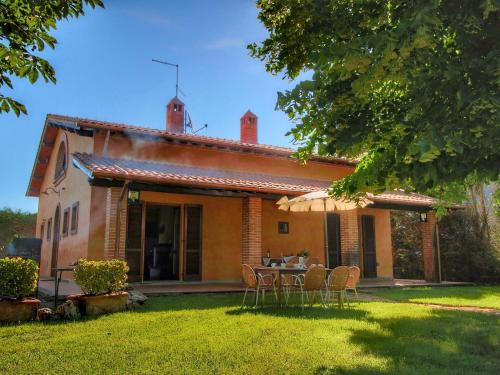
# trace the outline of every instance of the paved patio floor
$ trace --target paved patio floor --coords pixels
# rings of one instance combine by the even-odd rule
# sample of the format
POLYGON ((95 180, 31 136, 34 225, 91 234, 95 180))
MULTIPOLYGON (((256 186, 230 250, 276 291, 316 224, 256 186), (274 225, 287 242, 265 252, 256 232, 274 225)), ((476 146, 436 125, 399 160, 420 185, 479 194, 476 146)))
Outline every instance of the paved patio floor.
MULTIPOLYGON (((236 282, 186 282, 165 281, 159 282, 130 283, 130 286, 149 296, 161 295, 199 293, 216 293, 241 292, 245 290, 243 284, 236 282)), ((424 280, 396 279, 392 280, 382 279, 362 279, 358 287, 359 289, 363 289, 387 287, 393 287, 397 288, 402 287, 435 286, 459 286, 472 285, 472 283, 455 282, 429 283, 424 280)), ((83 292, 73 280, 62 280, 59 287, 59 298, 62 299, 71 294, 79 294, 83 292)), ((42 279, 39 285, 39 294, 47 298, 54 298, 54 281, 50 279, 42 279)))

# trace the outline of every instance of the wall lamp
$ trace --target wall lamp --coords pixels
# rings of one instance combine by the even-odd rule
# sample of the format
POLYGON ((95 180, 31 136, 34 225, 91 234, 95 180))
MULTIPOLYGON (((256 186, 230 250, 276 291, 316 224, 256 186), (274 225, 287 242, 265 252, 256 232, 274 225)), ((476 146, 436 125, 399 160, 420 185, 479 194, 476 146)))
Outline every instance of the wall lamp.
POLYGON ((59 190, 54 189, 56 188, 50 187, 41 192, 44 193, 42 194, 48 195, 52 192, 58 195, 59 196, 62 191, 66 190, 65 187, 63 187, 59 190))
POLYGON ((427 222, 427 214, 426 212, 422 212, 421 214, 420 212, 420 222, 427 222))

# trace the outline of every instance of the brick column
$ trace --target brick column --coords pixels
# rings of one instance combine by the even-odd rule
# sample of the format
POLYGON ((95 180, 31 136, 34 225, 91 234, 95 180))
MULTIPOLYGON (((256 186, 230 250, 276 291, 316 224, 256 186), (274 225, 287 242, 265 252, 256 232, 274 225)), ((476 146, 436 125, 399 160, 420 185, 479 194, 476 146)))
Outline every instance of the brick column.
POLYGON ((120 209, 120 234, 117 240, 117 226, 118 214, 117 216, 118 202, 122 188, 108 188, 106 198, 106 217, 105 228, 104 251, 104 259, 115 259, 116 241, 119 240, 118 257, 120 259, 125 259, 126 226, 127 220, 127 203, 126 194, 122 201, 120 209))
POLYGON ((244 264, 257 265, 261 265, 262 247, 262 198, 249 197, 247 198, 243 198, 242 202, 243 206, 243 218, 242 222, 243 226, 242 231, 242 261, 244 264))
POLYGON ((359 227, 358 214, 357 210, 340 211, 340 221, 341 243, 341 261, 342 265, 347 265, 349 266, 354 265, 359 267, 360 263, 360 242, 359 227))
POLYGON ((424 276, 426 281, 431 282, 437 282, 436 258, 435 243, 435 229, 437 220, 434 211, 428 211, 427 214, 427 221, 421 223, 422 235, 423 258, 424 262, 424 276))

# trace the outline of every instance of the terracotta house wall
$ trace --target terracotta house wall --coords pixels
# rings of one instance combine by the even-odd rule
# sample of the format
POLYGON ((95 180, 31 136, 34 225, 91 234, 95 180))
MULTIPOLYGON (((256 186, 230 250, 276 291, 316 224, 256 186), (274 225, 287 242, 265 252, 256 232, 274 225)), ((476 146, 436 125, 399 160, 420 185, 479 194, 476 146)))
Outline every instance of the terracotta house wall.
MULTIPOLYGON (((310 161, 306 168, 297 161, 290 159, 256 155, 212 149, 205 147, 199 147, 187 145, 175 145, 156 141, 142 140, 120 136, 111 136, 108 143, 108 157, 131 158, 142 160, 154 160, 160 162, 165 162, 209 168, 214 168, 226 170, 270 174, 281 176, 289 176, 330 181, 339 179, 352 173, 353 168, 348 166, 310 161)), ((101 154, 106 133, 102 132, 95 136, 95 154, 101 154)))
MULTIPOLYGON (((202 280, 239 280, 241 273, 242 247, 242 198, 237 198, 174 194, 142 191, 139 198, 144 202, 179 205, 188 204, 198 204, 203 206, 202 229, 202 280)), ((183 230, 183 210, 181 210, 181 233, 183 230)), ((183 246, 183 234, 181 234, 181 250, 183 246)))
POLYGON ((90 216, 88 244, 88 259, 99 260, 104 259, 105 233, 106 225, 106 202, 108 189, 103 187, 97 187, 93 186, 91 189, 90 216))
POLYGON ((41 191, 51 187, 59 191, 59 195, 53 192, 48 195, 42 193, 39 197, 36 234, 40 238, 41 223, 45 220, 45 231, 42 245, 41 268, 41 275, 46 276, 50 274, 52 247, 54 236, 52 232, 50 241, 47 241, 47 222, 51 217, 54 226, 54 217, 57 205, 60 204, 61 210, 61 232, 62 230, 64 209, 72 206, 75 202, 79 202, 78 230, 76 234, 71 234, 71 229, 66 237, 60 237, 59 248, 58 265, 62 266, 67 265, 81 257, 87 256, 87 248, 89 232, 90 204, 91 189, 85 176, 72 165, 70 155, 74 152, 92 152, 93 146, 92 138, 86 137, 81 137, 76 134, 59 130, 54 145, 47 168, 41 191), (64 178, 54 185, 54 176, 59 145, 64 140, 67 144, 67 170, 64 178))
POLYGON ((291 254, 295 255, 302 250, 308 250, 311 256, 318 258, 320 261, 325 262, 324 221, 323 213, 315 212, 308 212, 304 213, 296 212, 292 213, 283 211, 277 209, 276 202, 271 200, 263 200, 262 207, 262 254, 265 255, 269 249, 272 257, 280 257, 281 254, 286 255, 291 254), (289 234, 284 234, 278 233, 278 221, 289 222, 289 234))

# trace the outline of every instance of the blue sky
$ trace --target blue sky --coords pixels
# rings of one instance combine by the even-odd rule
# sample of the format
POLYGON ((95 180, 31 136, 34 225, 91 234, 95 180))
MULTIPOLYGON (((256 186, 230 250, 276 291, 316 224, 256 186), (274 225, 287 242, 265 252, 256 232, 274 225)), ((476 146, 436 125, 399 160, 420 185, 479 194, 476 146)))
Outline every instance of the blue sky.
POLYGON ((275 111, 276 92, 291 87, 289 82, 266 72, 262 62, 251 58, 245 48, 248 43, 263 40, 268 34, 257 18, 257 10, 253 0, 181 1, 145 1, 107 0, 105 9, 89 10, 86 16, 59 24, 54 34, 59 42, 54 51, 46 51, 43 56, 51 62, 57 73, 57 85, 45 84, 42 80, 32 86, 27 81, 15 80, 14 90, 7 93, 26 104, 29 116, 0 115, 0 154, 2 182, 0 186, 0 206, 36 212, 38 199, 24 197, 46 113, 55 113, 160 128, 165 128, 165 105, 175 93, 175 69, 151 62, 152 57, 180 64, 180 87, 186 96, 181 96, 196 126, 206 123, 210 126, 202 134, 235 139, 239 139, 239 118, 250 108, 259 118, 259 142, 278 145, 290 145, 285 135, 292 125, 283 113, 275 111))

